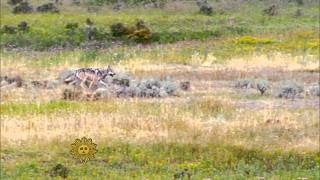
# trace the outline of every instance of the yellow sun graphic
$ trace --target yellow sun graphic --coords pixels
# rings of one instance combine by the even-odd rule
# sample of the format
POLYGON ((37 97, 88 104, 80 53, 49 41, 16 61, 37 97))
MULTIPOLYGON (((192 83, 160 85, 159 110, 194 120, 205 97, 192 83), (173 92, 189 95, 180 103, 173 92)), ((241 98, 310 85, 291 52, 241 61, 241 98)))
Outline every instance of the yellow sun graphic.
POLYGON ((76 139, 71 145, 71 149, 70 153, 72 154, 75 159, 79 159, 81 162, 85 163, 89 160, 94 158, 94 156, 97 151, 96 147, 98 146, 94 143, 93 143, 91 138, 88 138, 84 137, 80 139, 76 139))

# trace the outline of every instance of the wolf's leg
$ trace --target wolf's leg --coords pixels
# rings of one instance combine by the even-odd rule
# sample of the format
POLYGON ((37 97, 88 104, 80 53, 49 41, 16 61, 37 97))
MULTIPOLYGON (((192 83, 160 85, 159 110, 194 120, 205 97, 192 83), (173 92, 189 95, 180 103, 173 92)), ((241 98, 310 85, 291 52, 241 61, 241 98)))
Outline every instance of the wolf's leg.
POLYGON ((85 86, 85 82, 86 82, 88 77, 86 77, 80 84, 80 86, 84 89, 88 88, 86 87, 85 86))
POLYGON ((93 79, 90 84, 89 87, 90 91, 92 86, 94 83, 96 86, 98 79, 97 78, 93 78, 93 79))
POLYGON ((107 84, 101 80, 98 82, 100 83, 107 87, 107 84))

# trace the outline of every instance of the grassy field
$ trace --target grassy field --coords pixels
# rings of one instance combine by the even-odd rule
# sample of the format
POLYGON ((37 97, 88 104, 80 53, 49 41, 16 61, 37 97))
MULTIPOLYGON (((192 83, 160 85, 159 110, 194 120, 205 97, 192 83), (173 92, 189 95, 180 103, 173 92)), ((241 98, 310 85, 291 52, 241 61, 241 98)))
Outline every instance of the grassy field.
POLYGON ((217 13, 207 16, 199 14, 197 7, 189 4, 176 6, 170 5, 163 9, 144 9, 138 6, 115 12, 111 10, 110 5, 101 6, 97 13, 87 12, 87 4, 60 6, 61 12, 57 14, 43 14, 35 13, 23 15, 15 15, 10 12, 10 7, 1 0, 1 25, 16 25, 23 21, 27 21, 31 27, 28 32, 20 34, 1 34, 1 76, 12 76, 19 75, 24 80, 22 87, 9 87, 1 84, 1 179, 61 179, 65 174, 67 179, 283 179, 319 179, 320 164, 319 137, 320 119, 319 106, 319 96, 314 96, 308 93, 309 87, 319 83, 319 8, 306 4, 301 6, 291 3, 281 7, 277 16, 265 16, 262 10, 269 6, 261 2, 243 3, 236 8, 224 9, 217 2, 217 13), (110 63, 116 72, 126 72, 139 80, 151 78, 162 79, 169 75, 176 82, 190 81, 192 88, 188 91, 178 91, 177 95, 161 98, 120 98, 114 97, 97 100, 64 100, 62 94, 67 85, 60 85, 54 88, 41 88, 32 86, 32 81, 54 81, 63 70, 85 67, 104 67, 110 63), (157 33, 160 38, 147 44, 139 44, 116 39, 110 36, 109 26, 117 21, 133 25, 137 19, 143 19, 153 33, 157 33), (93 20, 98 28, 108 34, 98 43, 107 43, 107 48, 82 48, 79 44, 88 43, 81 33, 71 37, 65 33, 65 25, 69 22, 78 22, 82 27, 88 17, 93 20), (98 151, 94 159, 84 164, 73 158, 70 153, 71 144, 76 138, 90 137, 97 146, 98 151), (277 98, 277 91, 284 81, 294 81, 302 85, 305 90, 300 98, 293 99, 277 98), (235 88, 235 83, 241 79, 267 80, 270 85, 264 96, 254 89, 243 89, 235 88), (69 172, 53 173, 52 169, 59 164, 67 168, 69 172), (294 14, 298 7, 303 10, 303 16, 296 18, 294 14), (64 47, 65 42, 75 42, 71 47, 64 47), (15 47, 7 47, 14 43, 15 47))

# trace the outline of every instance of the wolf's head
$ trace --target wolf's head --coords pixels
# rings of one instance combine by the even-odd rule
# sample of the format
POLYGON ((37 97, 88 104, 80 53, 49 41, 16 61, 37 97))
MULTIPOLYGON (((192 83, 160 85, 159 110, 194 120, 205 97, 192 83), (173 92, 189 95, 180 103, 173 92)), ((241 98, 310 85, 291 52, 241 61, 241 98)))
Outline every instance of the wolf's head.
POLYGON ((106 76, 111 76, 112 78, 115 74, 116 76, 116 74, 110 65, 108 65, 107 69, 104 69, 103 71, 103 75, 104 79, 106 76))

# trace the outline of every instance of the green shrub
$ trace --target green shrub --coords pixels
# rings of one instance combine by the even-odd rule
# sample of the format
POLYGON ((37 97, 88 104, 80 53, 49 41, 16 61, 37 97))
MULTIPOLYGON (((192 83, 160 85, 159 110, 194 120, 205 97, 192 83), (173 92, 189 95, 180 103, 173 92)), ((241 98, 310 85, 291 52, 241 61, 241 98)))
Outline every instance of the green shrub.
POLYGON ((12 12, 15 14, 25 13, 29 13, 33 11, 33 7, 31 5, 30 6, 28 2, 22 2, 20 3, 16 6, 14 7, 12 12))
POLYGON ((141 43, 145 43, 150 41, 152 36, 151 32, 148 27, 147 28, 144 22, 145 21, 140 20, 138 21, 137 22, 135 28, 130 28, 135 30, 132 32, 129 31, 129 38, 133 39, 136 42, 141 43))
POLYGON ((247 44, 251 45, 258 44, 270 44, 276 41, 273 40, 268 38, 257 38, 249 36, 244 36, 240 38, 235 42, 238 44, 247 44))
POLYGON ((5 33, 8 34, 15 34, 17 30, 17 28, 13 26, 5 25, 1 28, 1 34, 5 33))
POLYGON ((274 5, 272 5, 266 9, 263 10, 263 12, 267 15, 271 16, 275 16, 277 13, 277 6, 273 4, 274 5))
POLYGON ((29 29, 28 23, 24 21, 20 22, 20 23, 17 27, 18 30, 21 31, 28 31, 29 29))
POLYGON ((207 0, 197 0, 197 2, 196 2, 200 10, 200 12, 201 14, 210 15, 213 13, 213 9, 211 5, 209 4, 207 0))
POLYGON ((67 177, 69 173, 69 169, 62 165, 62 164, 58 164, 52 168, 49 173, 49 174, 51 177, 55 177, 59 176, 63 178, 67 178, 67 177))
POLYGON ((8 0, 8 4, 12 5, 16 5, 24 1, 22 0, 8 0))
POLYGON ((48 12, 53 13, 58 13, 59 11, 59 9, 52 3, 48 3, 41 5, 36 8, 37 12, 40 12, 44 13, 48 12))
POLYGON ((125 24, 119 23, 114 23, 116 24, 112 24, 110 27, 111 33, 114 37, 121 37, 127 35, 131 34, 130 33, 130 32, 129 28, 124 25, 125 24))

